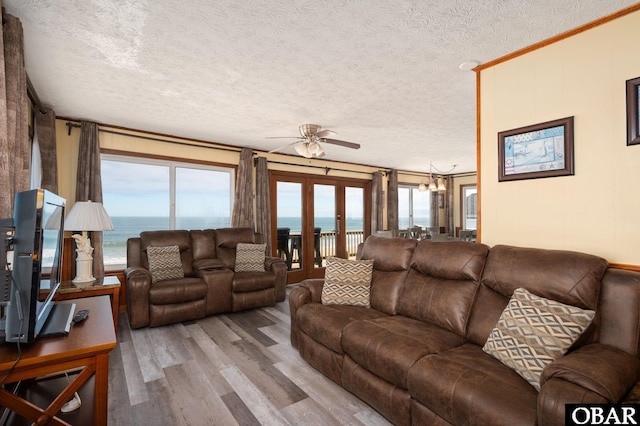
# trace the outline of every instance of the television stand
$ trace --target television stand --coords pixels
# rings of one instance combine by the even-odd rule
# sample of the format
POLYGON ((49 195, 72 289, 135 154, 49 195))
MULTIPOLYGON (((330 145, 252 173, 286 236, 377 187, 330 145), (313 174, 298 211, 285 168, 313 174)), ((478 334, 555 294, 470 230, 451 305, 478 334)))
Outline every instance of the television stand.
POLYGON ((46 419, 52 420, 56 424, 64 424, 58 416, 61 408, 81 387, 85 389, 84 383, 93 381, 93 395, 83 395, 83 404, 80 409, 86 408, 84 402, 86 398, 93 399, 93 425, 107 425, 108 407, 108 354, 116 345, 116 338, 112 320, 112 311, 109 296, 96 296, 57 303, 75 303, 78 309, 88 309, 91 313, 89 317, 81 323, 73 325, 67 336, 37 339, 31 344, 21 344, 22 354, 19 362, 13 367, 18 356, 17 345, 13 344, 0 346, 0 378, 9 372, 5 384, 48 376, 73 369, 80 369, 78 373, 49 404, 46 408, 41 408, 33 403, 13 394, 10 389, 0 388, 0 405, 33 422, 46 419))

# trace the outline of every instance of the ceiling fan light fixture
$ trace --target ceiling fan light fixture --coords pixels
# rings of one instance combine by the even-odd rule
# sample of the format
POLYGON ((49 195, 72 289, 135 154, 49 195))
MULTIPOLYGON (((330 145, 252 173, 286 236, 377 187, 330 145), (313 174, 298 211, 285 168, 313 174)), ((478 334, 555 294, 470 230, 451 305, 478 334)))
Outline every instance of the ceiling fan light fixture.
POLYGON ((310 158, 313 156, 312 155, 309 151, 308 144, 306 143, 300 143, 296 145, 295 144, 295 149, 298 154, 306 158, 310 158))
POLYGON ((307 145, 307 149, 309 153, 315 155, 319 154, 322 150, 322 149, 318 142, 314 140, 312 140, 305 145, 307 145))

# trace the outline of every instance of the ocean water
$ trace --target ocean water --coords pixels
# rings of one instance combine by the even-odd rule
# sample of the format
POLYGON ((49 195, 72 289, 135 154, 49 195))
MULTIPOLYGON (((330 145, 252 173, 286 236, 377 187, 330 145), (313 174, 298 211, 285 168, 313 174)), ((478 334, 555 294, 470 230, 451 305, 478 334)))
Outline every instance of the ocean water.
MULTIPOLYGON (((142 231, 168 230, 170 226, 168 217, 132 217, 115 216, 111 217, 115 230, 103 232, 103 241, 104 261, 105 265, 126 265, 126 243, 128 238, 137 237, 142 231)), ((230 227, 230 217, 214 217, 210 218, 194 217, 176 218, 176 229, 212 229, 230 227)), ((279 217, 277 227, 289 227, 292 232, 301 232, 301 217, 279 217)), ((335 231, 335 219, 328 217, 321 217, 315 219, 315 226, 320 228, 324 231, 335 231)), ((362 230, 363 224, 363 218, 347 218, 346 226, 348 230, 362 230)))

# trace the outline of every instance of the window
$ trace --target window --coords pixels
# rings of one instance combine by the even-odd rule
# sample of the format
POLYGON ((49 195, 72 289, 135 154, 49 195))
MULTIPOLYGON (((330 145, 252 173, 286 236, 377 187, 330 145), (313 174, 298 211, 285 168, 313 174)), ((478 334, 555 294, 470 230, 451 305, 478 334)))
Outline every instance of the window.
POLYGON ((103 203, 112 220, 115 230, 103 232, 104 262, 106 267, 118 267, 126 265, 126 242, 128 238, 135 237, 145 230, 198 229, 229 227, 232 209, 234 177, 234 169, 175 162, 109 155, 102 155, 101 160, 103 196, 103 203))
POLYGON ((416 226, 420 226, 424 229, 431 227, 431 204, 430 199, 431 195, 431 191, 419 191, 417 186, 403 185, 399 185, 398 190, 398 215, 399 229, 407 229, 416 226))
POLYGON ((462 229, 469 229, 473 230, 477 229, 477 185, 461 185, 461 223, 462 229))

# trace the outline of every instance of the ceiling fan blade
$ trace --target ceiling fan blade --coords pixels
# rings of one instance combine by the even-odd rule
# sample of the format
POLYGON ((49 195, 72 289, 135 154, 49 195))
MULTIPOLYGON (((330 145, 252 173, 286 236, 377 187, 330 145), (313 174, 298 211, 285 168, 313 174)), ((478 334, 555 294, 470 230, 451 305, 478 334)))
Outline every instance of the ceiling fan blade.
POLYGON ((354 149, 358 149, 361 147, 360 144, 345 141, 333 139, 329 139, 325 138, 321 140, 326 143, 337 145, 345 147, 354 149))
POLYGON ((284 138, 295 139, 293 138, 297 139, 300 139, 300 136, 294 136, 290 137, 265 137, 265 139, 275 139, 284 138))
POLYGON ((315 133, 315 136, 322 139, 327 137, 336 135, 337 133, 331 130, 325 129, 326 130, 321 130, 315 133))
POLYGON ((272 150, 267 153, 272 153, 277 152, 290 146, 297 144, 300 141, 295 141, 280 147, 272 150))

